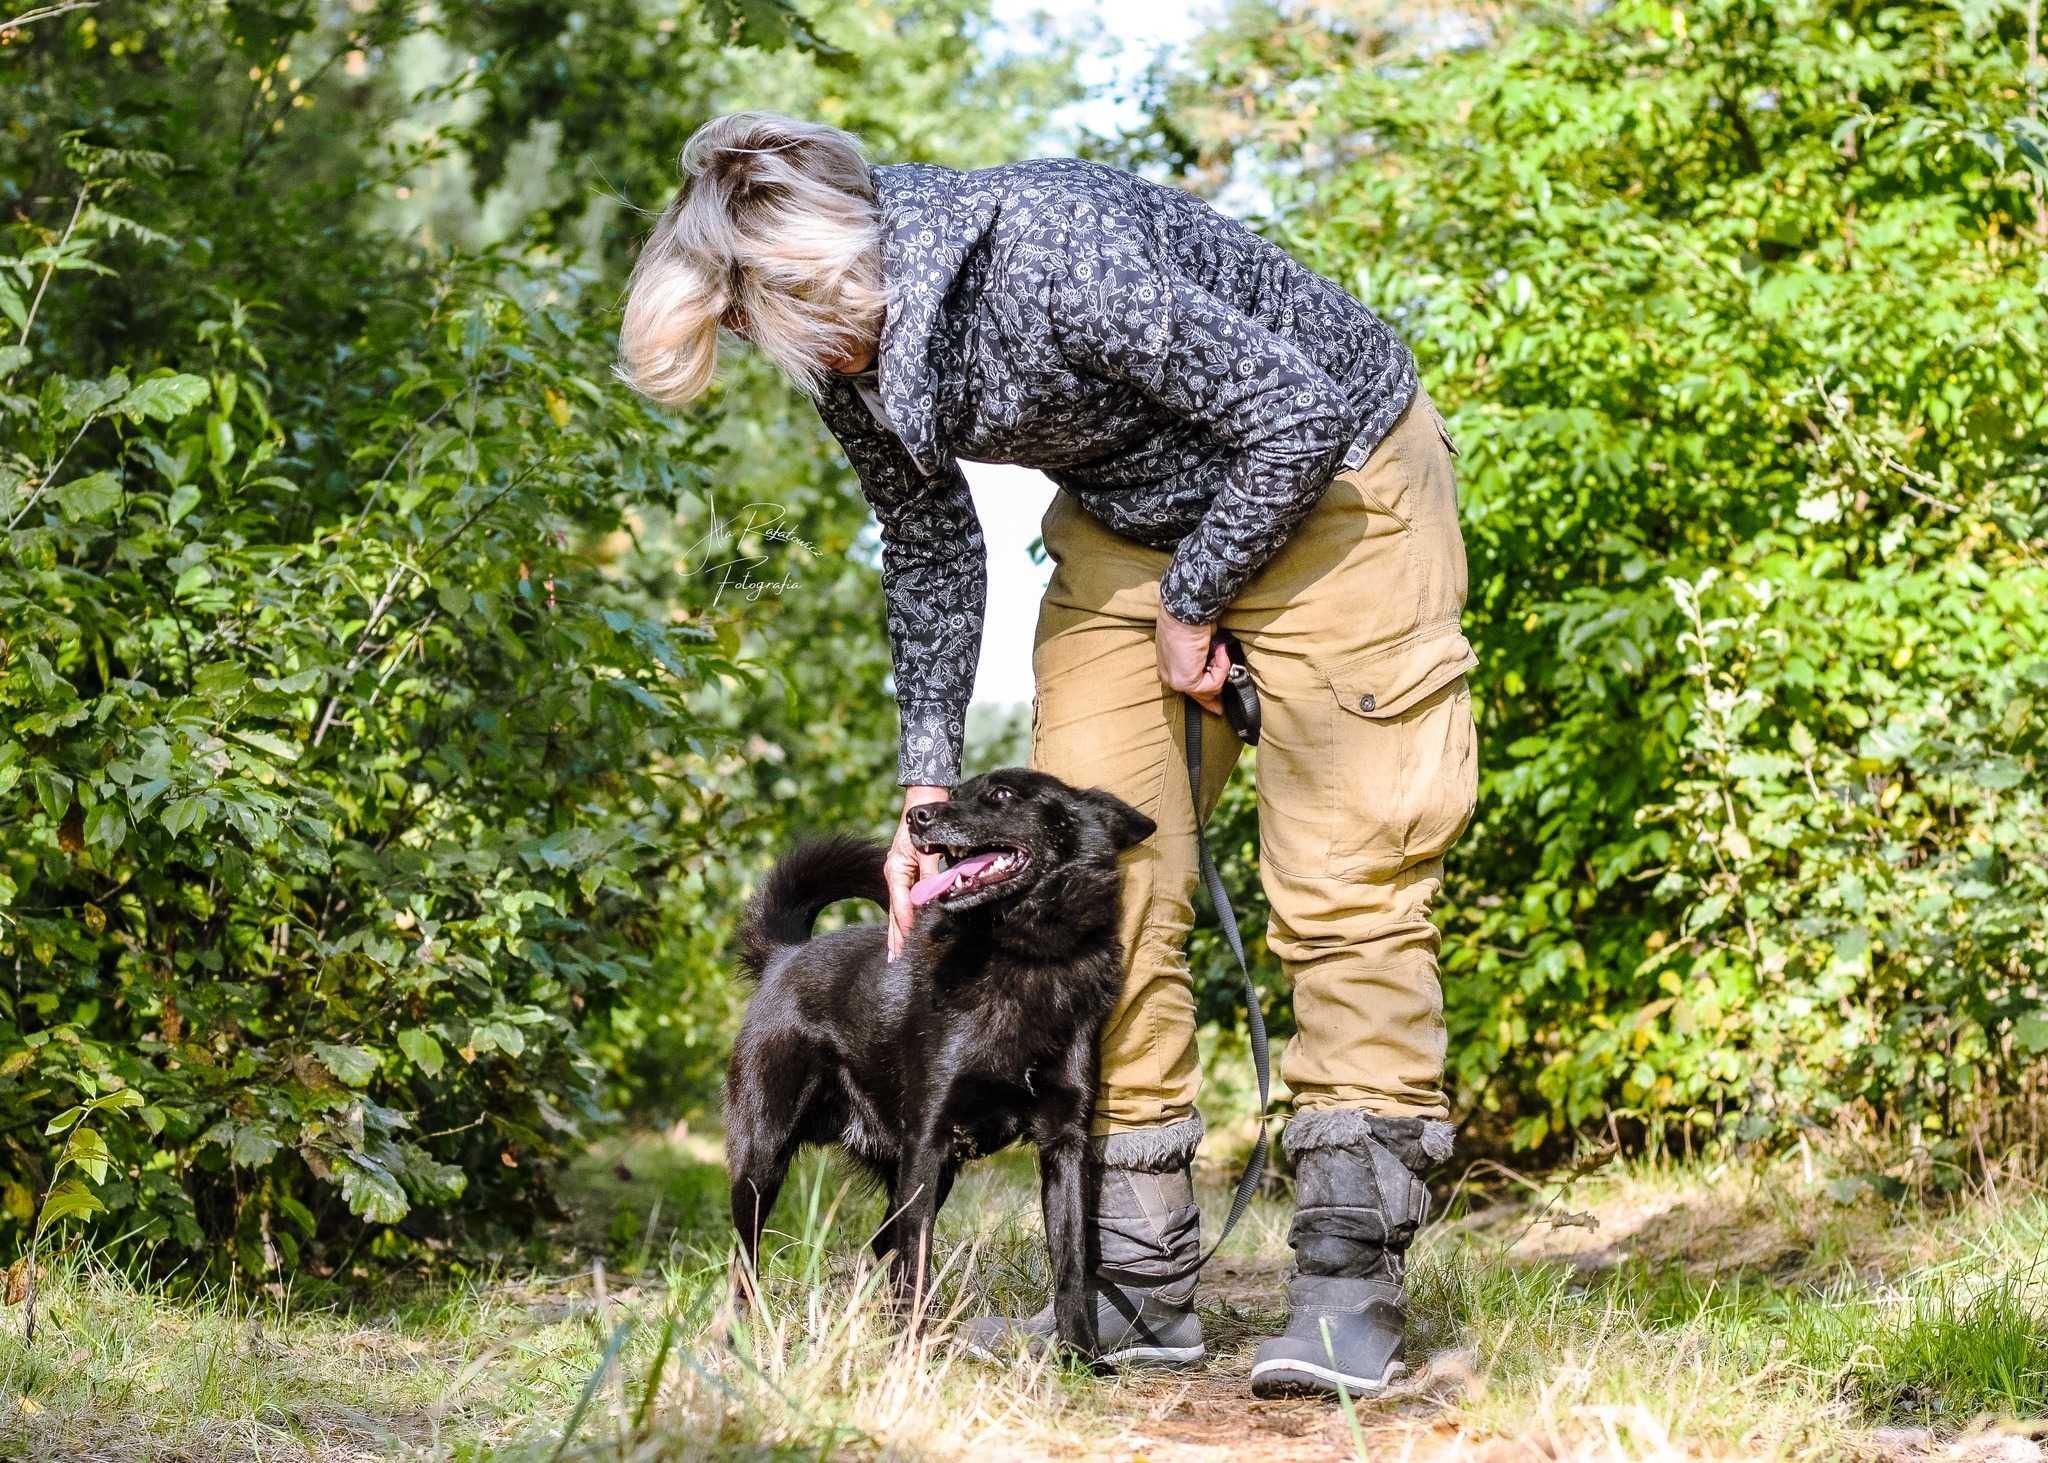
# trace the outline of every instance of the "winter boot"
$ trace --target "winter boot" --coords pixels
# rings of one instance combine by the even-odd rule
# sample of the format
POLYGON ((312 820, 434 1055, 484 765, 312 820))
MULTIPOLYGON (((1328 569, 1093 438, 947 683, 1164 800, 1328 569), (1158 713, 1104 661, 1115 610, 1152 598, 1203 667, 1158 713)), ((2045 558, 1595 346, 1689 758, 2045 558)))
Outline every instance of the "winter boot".
MULTIPOLYGON (((1097 1363, 1108 1366, 1177 1367, 1197 1365, 1205 1356, 1202 1329, 1191 1300, 1198 1276, 1148 1283, 1148 1277, 1170 1277, 1200 1256, 1199 1217, 1189 1167, 1203 1129, 1199 1115, 1171 1124, 1091 1139, 1091 1161, 1097 1165, 1097 1206, 1092 1218, 1098 1237, 1098 1270, 1091 1283, 1098 1325, 1097 1363)), ((986 1360, 999 1360, 1020 1341, 1034 1347, 1050 1346, 1056 1332, 1051 1304, 1026 1318, 982 1316, 968 1322, 961 1337, 966 1350, 986 1360)))
POLYGON ((1296 1166, 1296 1211, 1288 1237, 1297 1257, 1288 1288, 1290 1318, 1283 1334, 1260 1343, 1250 1372, 1253 1394, 1270 1396, 1302 1391, 1369 1395, 1379 1391, 1405 1370, 1399 1356, 1408 1305, 1403 1283, 1406 1250, 1427 1216, 1429 1198, 1423 1177, 1450 1155, 1454 1129, 1444 1120, 1382 1116, 1353 1109, 1317 1109, 1298 1114, 1286 1125, 1284 1143, 1296 1166))

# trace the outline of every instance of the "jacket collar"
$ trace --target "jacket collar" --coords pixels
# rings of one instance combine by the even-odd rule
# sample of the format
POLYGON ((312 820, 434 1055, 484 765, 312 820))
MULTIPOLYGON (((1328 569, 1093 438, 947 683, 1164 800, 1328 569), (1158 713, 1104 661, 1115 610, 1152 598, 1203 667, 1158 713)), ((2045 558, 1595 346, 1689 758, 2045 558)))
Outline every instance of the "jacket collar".
POLYGON ((871 168, 880 215, 883 283, 887 302, 878 351, 879 390, 890 421, 916 465, 927 474, 939 473, 948 457, 939 439, 938 410, 943 380, 933 353, 950 295, 967 258, 993 222, 999 209, 996 192, 968 173, 929 164, 891 164, 871 168))

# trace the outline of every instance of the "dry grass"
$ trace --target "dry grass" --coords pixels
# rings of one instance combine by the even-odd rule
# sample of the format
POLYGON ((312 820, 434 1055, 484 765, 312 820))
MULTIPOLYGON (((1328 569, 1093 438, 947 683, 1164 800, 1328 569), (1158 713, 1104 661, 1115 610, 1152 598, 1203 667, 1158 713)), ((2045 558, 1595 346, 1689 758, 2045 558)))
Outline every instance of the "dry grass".
POLYGON ((2048 1197, 2008 1178, 1993 1194, 1941 1208, 1835 1201, 1812 1164, 1614 1170, 1583 1180, 1535 1225, 1535 1202, 1465 1204, 1422 1245, 1415 1273, 1417 1379, 1396 1396, 1354 1406, 1250 1400, 1242 1383, 1254 1339, 1277 1319, 1286 1208, 1263 1201, 1204 1282, 1213 1362, 1195 1375, 1098 1378, 1038 1361, 992 1370, 951 1353, 944 1324, 980 1295, 1029 1307, 1042 1287, 1028 1158, 983 1163, 950 1204, 932 1327, 912 1334, 890 1317, 863 1243, 880 1207, 821 1163, 805 1166, 783 1203, 763 1308, 745 1320, 724 1309, 722 1182, 714 1146, 684 1132, 618 1144, 584 1166, 579 1223, 555 1253, 582 1256, 568 1273, 511 1277, 321 1311, 173 1298, 84 1263, 58 1270, 35 1354, 0 1341, 0 1453, 31 1457, 180 1458, 603 1457, 1109 1457, 1177 1463, 1216 1459, 2033 1459, 2048 1386, 2042 1257, 2048 1241, 2048 1197), (1549 1223, 1588 1214, 1597 1228, 1549 1223))

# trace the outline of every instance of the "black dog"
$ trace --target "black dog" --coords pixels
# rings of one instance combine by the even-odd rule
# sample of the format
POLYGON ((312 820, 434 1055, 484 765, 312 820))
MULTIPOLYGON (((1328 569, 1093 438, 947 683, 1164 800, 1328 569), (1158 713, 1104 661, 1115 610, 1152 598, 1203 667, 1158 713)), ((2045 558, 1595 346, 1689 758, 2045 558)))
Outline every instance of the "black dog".
POLYGON ((1106 792, 1077 790, 1041 772, 1007 768, 969 780, 948 801, 912 809, 908 819, 919 851, 944 855, 945 871, 919 882, 911 895, 920 910, 901 958, 887 962, 883 927, 866 924, 811 938, 814 917, 829 903, 856 896, 887 905, 881 846, 848 836, 808 841, 776 865, 750 907, 741 933, 743 963, 760 980, 732 1052, 725 1095, 732 1213, 747 1271, 795 1150, 804 1143, 838 1144, 881 1180, 889 1194, 889 1216, 873 1241, 876 1255, 890 1257, 897 1297, 908 1301, 927 1282, 932 1226, 962 1163, 1028 1136, 1037 1146, 1059 1339, 1085 1356, 1095 1350, 1094 1310, 1085 1290, 1090 1269, 1086 1151, 1096 1088, 1098 1035, 1120 991, 1117 855, 1152 834, 1154 822, 1106 792))

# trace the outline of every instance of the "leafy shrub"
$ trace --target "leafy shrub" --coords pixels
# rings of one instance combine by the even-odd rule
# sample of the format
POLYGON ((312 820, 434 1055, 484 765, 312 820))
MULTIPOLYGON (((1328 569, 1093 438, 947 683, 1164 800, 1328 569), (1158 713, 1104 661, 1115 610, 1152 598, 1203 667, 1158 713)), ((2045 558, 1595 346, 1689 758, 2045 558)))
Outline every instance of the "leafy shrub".
POLYGON ((389 1225, 445 1206, 515 1224, 543 1201, 548 1160, 598 1113, 599 1075, 577 1032, 618 1001, 658 935, 661 886, 701 836, 699 775, 722 741, 704 713, 746 680, 730 626, 657 612, 604 568, 627 508, 701 482, 700 444, 605 383, 609 333, 580 273, 546 257, 428 257, 365 235, 365 262, 262 281, 247 294, 205 283, 204 240, 166 232, 173 160, 71 138, 62 151, 71 206, 13 227, 0 267, 0 310, 20 334, 0 361, 0 518, 9 533, 0 575, 0 940, 0 1121, 9 1151, 4 1225, 24 1234, 48 1159, 37 1140, 49 1113, 110 1089, 139 1093, 134 1123, 102 1123, 113 1175, 96 1190, 130 1240, 231 1248, 249 1270, 273 1271, 349 1215, 389 1225), (92 291, 128 287, 158 310, 150 355, 94 366, 92 291), (149 207, 149 226, 120 210, 125 189, 149 207))

